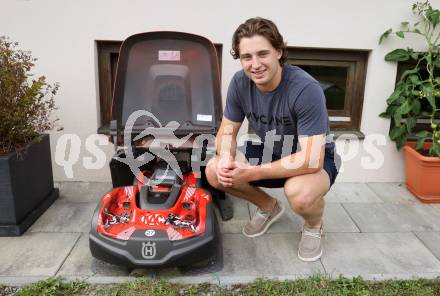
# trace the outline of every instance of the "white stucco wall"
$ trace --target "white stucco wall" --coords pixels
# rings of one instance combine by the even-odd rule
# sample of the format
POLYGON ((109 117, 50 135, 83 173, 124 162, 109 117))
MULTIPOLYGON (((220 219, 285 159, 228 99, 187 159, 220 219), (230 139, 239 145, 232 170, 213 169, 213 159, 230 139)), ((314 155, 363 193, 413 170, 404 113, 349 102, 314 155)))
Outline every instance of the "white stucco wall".
MULTIPOLYGON (((82 163, 83 158, 92 156, 84 147, 85 139, 97 131, 99 119, 99 97, 97 83, 97 68, 95 40, 122 40, 135 33, 159 30, 184 31, 205 36, 213 42, 223 44, 222 90, 224 100, 229 81, 235 71, 240 69, 239 62, 232 59, 228 53, 232 34, 236 27, 249 17, 260 16, 272 19, 277 24, 289 46, 359 49, 372 50, 369 56, 362 119, 361 131, 367 135, 376 133, 385 135, 386 143, 379 148, 384 158, 384 164, 378 169, 367 170, 361 167, 362 157, 369 157, 369 152, 362 148, 364 141, 359 142, 360 151, 352 160, 344 161, 344 169, 337 182, 403 181, 403 157, 388 137, 389 121, 376 116, 385 108, 385 99, 393 90, 396 73, 396 65, 384 62, 383 57, 389 51, 404 44, 393 37, 378 47, 378 38, 386 29, 397 26, 401 21, 412 20, 410 8, 413 1, 402 0, 372 1, 348 0, 319 1, 315 0, 302 1, 294 0, 286 1, 278 0, 266 1, 252 0, 215 2, 198 0, 179 1, 103 0, 96 1, 84 0, 71 1, 63 0, 3 0, 0 4, 0 35, 6 35, 19 42, 22 49, 30 50, 38 60, 35 74, 44 74, 49 81, 60 83, 61 87, 56 99, 59 109, 56 114, 65 130, 51 133, 52 150, 54 154, 58 138, 65 133, 73 133, 79 136, 82 144, 79 160, 73 167, 73 180, 110 181, 110 175, 107 164, 98 169, 85 169, 82 163)), ((63 168, 53 162, 55 180, 68 180, 63 168)), ((102 146, 106 153, 108 162, 113 152, 113 145, 102 146)), ((414 39, 410 44, 418 49, 422 49, 420 40, 414 39)), ((433 7, 440 7, 440 0, 432 0, 433 7)), ((344 149, 354 148, 354 143, 348 142, 344 149)))

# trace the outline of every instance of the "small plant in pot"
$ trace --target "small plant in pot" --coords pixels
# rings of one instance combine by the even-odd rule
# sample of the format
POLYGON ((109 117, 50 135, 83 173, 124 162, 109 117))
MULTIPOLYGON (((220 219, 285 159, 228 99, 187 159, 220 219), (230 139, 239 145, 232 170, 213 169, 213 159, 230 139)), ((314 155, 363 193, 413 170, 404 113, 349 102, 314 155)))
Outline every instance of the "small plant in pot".
POLYGON ((49 135, 43 133, 53 127, 55 122, 50 116, 51 112, 55 109, 54 96, 58 89, 58 84, 51 85, 47 83, 44 76, 34 78, 30 72, 36 59, 28 52, 17 49, 18 43, 12 41, 8 38, 0 36, 0 236, 13 235, 21 235, 53 202, 58 196, 58 190, 54 188, 52 170, 49 135))
POLYGON ((419 36, 426 47, 426 51, 420 52, 408 47, 396 49, 390 52, 385 56, 385 60, 391 62, 413 62, 414 67, 403 72, 393 92, 387 100, 387 106, 386 111, 380 114, 381 117, 390 118, 392 122, 389 136, 395 142, 398 149, 404 147, 406 171, 406 184, 408 189, 418 198, 424 202, 440 202, 440 187, 437 182, 440 178, 440 49, 440 10, 432 8, 429 1, 413 3, 412 10, 417 20, 416 23, 402 22, 400 30, 396 31, 390 29, 383 33, 379 40, 379 44, 393 33, 398 37, 403 39, 410 34, 419 36), (414 138, 416 142, 408 142, 408 138, 414 138))

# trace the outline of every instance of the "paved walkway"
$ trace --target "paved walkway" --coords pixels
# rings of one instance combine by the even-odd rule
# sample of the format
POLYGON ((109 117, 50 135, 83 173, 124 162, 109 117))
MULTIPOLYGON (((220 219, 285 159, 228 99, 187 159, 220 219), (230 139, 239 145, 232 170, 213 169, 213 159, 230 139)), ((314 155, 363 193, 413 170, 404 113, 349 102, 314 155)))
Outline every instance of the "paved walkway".
MULTIPOLYGON (((280 222, 275 223, 266 234, 258 238, 250 239, 243 236, 241 230, 255 208, 242 200, 234 199, 235 215, 233 220, 221 223, 223 238, 224 268, 218 272, 193 275, 181 274, 177 269, 153 270, 131 270, 107 264, 92 258, 88 246, 88 234, 91 218, 97 202, 105 192, 111 189, 111 183, 64 182, 56 185, 60 188, 60 197, 22 237, 0 237, 0 284, 22 284, 52 276, 62 276, 68 279, 79 278, 95 283, 122 282, 137 276, 160 277, 186 282, 208 282, 222 284, 251 281, 259 277, 290 279, 320 274, 337 277, 341 274, 348 277, 359 275, 366 279, 409 278, 418 277, 431 278, 440 276, 440 204, 428 205, 420 203, 405 189, 404 185, 396 183, 336 183, 326 197, 325 224, 327 230, 323 257, 318 262, 304 263, 297 258, 297 246, 299 242, 302 219, 287 210, 280 222)), ((269 190, 272 194, 287 204, 281 190, 269 190)))

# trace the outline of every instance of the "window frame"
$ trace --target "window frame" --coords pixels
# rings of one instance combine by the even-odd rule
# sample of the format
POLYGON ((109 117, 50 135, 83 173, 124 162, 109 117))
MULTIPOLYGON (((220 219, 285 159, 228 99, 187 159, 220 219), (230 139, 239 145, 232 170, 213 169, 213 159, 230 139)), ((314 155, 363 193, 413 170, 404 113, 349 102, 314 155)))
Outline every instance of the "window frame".
POLYGON ((347 72, 346 91, 344 106, 344 110, 328 110, 330 122, 330 129, 335 130, 360 131, 360 126, 362 118, 362 113, 364 98, 365 84, 367 72, 367 63, 370 50, 334 49, 302 47, 288 47, 288 56, 287 63, 296 65, 337 66, 348 66, 347 72), (344 118, 349 117, 348 121, 344 118))
MULTIPOLYGON (((108 125, 111 119, 111 109, 113 93, 114 78, 113 73, 117 70, 112 67, 112 55, 116 54, 119 55, 120 47, 123 41, 107 40, 95 40, 97 50, 98 64, 98 78, 100 110, 100 114, 99 121, 100 128, 103 126, 108 125)), ((117 65, 117 59, 116 62, 117 65)))

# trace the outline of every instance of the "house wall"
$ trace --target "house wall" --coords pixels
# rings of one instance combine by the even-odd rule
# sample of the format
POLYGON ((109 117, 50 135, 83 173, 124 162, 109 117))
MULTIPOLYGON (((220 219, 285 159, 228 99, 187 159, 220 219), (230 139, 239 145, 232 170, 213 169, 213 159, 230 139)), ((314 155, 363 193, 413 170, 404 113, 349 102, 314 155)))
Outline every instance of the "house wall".
MULTIPOLYGON (((386 97, 393 91, 396 75, 396 65, 383 60, 384 55, 394 48, 407 46, 400 40, 391 37, 382 46, 378 46, 378 38, 386 29, 397 26, 400 22, 413 19, 410 8, 413 1, 401 0, 371 1, 347 0, 319 1, 278 0, 266 1, 252 0, 211 2, 198 0, 178 1, 146 1, 134 0, 128 1, 106 0, 89 1, 83 0, 72 1, 62 0, 9 0, 1 2, 0 13, 0 35, 6 35, 19 42, 22 49, 30 50, 38 60, 34 73, 46 75, 48 81, 59 82, 61 87, 55 99, 59 108, 55 114, 64 130, 51 132, 54 176, 57 181, 68 180, 110 181, 108 166, 104 163, 97 163, 93 169, 84 168, 84 162, 97 160, 85 147, 86 138, 97 131, 99 120, 99 98, 97 76, 97 58, 95 40, 122 40, 135 33, 159 30, 184 31, 202 35, 214 42, 223 44, 222 91, 224 101, 229 81, 235 71, 240 69, 240 63, 232 59, 229 54, 231 36, 236 27, 249 17, 260 16, 270 18, 276 23, 290 46, 357 49, 370 50, 367 72, 361 130, 368 138, 364 141, 338 141, 339 152, 344 155, 345 161, 338 182, 366 182, 403 181, 403 154, 397 151, 388 137, 389 120, 381 119, 377 115, 384 110, 386 97), (64 168, 56 163, 55 152, 58 140, 63 134, 76 134, 81 145, 77 162, 72 167, 71 178, 67 177, 64 168), (384 160, 383 166, 371 169, 363 168, 361 163, 372 159, 371 152, 377 148, 384 160), (382 135, 381 146, 369 141, 372 134, 382 135), (357 147, 359 153, 349 152, 357 147)), ((100 146, 108 162, 113 152, 111 143, 100 146)), ((410 45, 423 51, 423 43, 416 39, 410 39, 410 45)), ((440 7, 440 0, 431 1, 434 7, 440 7)), ((106 137, 100 136, 101 143, 106 143, 106 137)), ((68 157, 58 154, 59 160, 68 157)))

